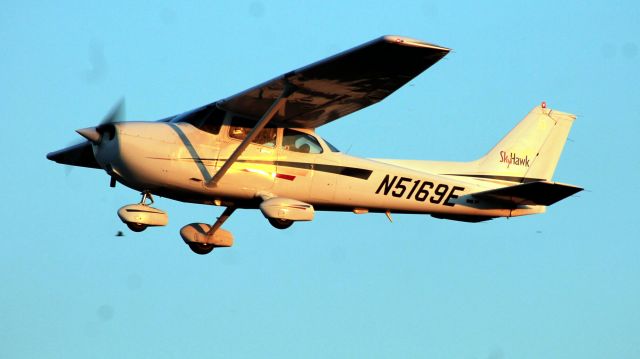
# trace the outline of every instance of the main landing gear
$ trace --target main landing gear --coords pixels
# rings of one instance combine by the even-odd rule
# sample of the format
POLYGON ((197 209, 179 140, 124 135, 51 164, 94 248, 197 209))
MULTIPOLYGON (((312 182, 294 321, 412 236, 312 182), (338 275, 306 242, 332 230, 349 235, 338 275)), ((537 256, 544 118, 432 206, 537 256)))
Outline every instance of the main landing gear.
MULTIPOLYGON (((180 231, 181 236, 185 242, 193 252, 202 255, 207 254, 217 247, 230 247, 233 243, 233 236, 230 232, 220 228, 236 209, 235 207, 227 207, 222 214, 212 226, 204 223, 192 223, 183 227, 180 231)), ((139 203, 124 206, 119 209, 118 215, 123 222, 134 232, 140 232, 151 226, 165 226, 168 222, 168 216, 164 211, 150 206, 155 202, 150 192, 145 191, 141 193, 142 197, 139 203)))
POLYGON ((236 208, 234 207, 227 207, 221 215, 212 226, 202 223, 192 223, 183 227, 180 231, 181 236, 185 242, 194 253, 202 255, 210 253, 214 249, 218 247, 231 247, 233 244, 233 235, 228 231, 220 228, 225 221, 229 218, 236 208))
POLYGON ((275 228, 283 230, 288 228, 291 227, 294 222, 294 221, 286 219, 274 218, 268 218, 269 223, 275 228))

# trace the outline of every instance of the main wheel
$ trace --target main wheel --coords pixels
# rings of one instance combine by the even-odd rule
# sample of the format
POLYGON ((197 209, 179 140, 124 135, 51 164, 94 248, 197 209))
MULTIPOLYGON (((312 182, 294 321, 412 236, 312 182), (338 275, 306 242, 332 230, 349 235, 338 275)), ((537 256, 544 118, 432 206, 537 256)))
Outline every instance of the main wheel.
POLYGON ((197 254, 202 255, 209 254, 215 248, 213 244, 201 243, 191 242, 193 243, 188 243, 189 246, 192 251, 197 254))
POLYGON ((129 229, 135 232, 140 232, 144 231, 147 227, 147 225, 135 223, 126 223, 129 229))
POLYGON ((293 222, 292 220, 282 219, 272 218, 268 219, 271 225, 276 228, 281 230, 286 229, 292 226, 293 222))

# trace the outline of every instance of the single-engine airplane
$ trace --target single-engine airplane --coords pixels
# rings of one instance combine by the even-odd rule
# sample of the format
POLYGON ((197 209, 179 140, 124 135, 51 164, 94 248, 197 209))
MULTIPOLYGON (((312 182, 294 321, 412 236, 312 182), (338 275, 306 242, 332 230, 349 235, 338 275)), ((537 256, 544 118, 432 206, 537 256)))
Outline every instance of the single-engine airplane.
POLYGON ((118 182, 142 193, 141 202, 123 207, 117 212, 120 218, 132 231, 142 231, 148 227, 167 225, 168 217, 165 211, 152 207, 154 194, 180 201, 226 207, 213 225, 194 223, 181 227, 181 236, 194 253, 207 254, 217 247, 230 247, 234 236, 220 227, 237 208, 258 209, 275 228, 286 229, 297 221, 311 221, 316 211, 340 211, 357 213, 385 213, 391 221, 391 213, 428 214, 436 218, 471 222, 541 213, 549 206, 582 190, 574 186, 553 182, 552 177, 575 116, 547 108, 545 104, 536 107, 485 156, 470 162, 438 162, 434 161, 360 158, 343 153, 315 133, 316 128, 380 101, 443 58, 451 49, 400 36, 385 36, 280 76, 232 96, 181 114, 153 122, 119 122, 118 107, 98 126, 77 130, 87 141, 48 154, 46 158, 62 164, 102 169, 110 176, 112 188, 118 182))

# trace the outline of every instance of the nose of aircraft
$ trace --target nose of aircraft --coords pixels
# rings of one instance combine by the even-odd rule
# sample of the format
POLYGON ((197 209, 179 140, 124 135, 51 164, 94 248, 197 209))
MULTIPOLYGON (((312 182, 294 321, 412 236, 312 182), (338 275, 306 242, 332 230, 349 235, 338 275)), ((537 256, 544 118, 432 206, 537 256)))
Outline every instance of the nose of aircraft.
POLYGON ((94 145, 100 145, 105 135, 109 140, 113 139, 115 132, 115 124, 124 122, 124 99, 121 99, 102 120, 98 126, 85 128, 76 130, 76 132, 88 140, 94 145))
POLYGON ((115 124, 102 124, 99 126, 95 127, 83 128, 75 131, 95 145, 100 146, 104 139, 111 140, 115 137, 116 131, 115 124))
POLYGON ((90 128, 85 128, 76 130, 76 132, 94 144, 98 144, 100 142, 101 138, 101 133, 99 132, 98 131, 97 127, 88 127, 90 128))
POLYGON ((116 139, 117 135, 117 124, 111 123, 106 124, 102 124, 98 126, 79 129, 75 131, 88 140, 91 144, 93 154, 96 161, 103 169, 111 166, 112 162, 117 159, 120 150, 119 145, 119 141, 116 139))

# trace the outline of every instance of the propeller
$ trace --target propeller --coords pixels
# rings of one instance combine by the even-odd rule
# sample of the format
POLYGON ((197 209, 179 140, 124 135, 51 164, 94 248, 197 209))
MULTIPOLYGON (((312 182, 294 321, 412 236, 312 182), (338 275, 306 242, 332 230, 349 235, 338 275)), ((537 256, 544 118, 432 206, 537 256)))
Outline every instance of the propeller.
MULTIPOLYGON (((65 149, 53 152, 47 155, 50 160, 71 165, 65 166, 65 174, 68 175, 75 165, 83 166, 87 166, 88 163, 95 162, 93 151, 88 143, 83 141, 74 141, 68 145, 65 149), (67 151, 72 147, 77 147, 78 149, 74 151, 67 151)), ((125 122, 125 100, 122 98, 116 102, 116 103, 98 125, 99 126, 82 129, 75 131, 94 144, 98 144, 103 134, 109 132, 113 135, 114 127, 109 125, 121 122, 125 122)), ((88 165, 88 167, 100 168, 96 163, 88 165)))
POLYGON ((124 97, 118 100, 115 105, 111 108, 110 112, 106 115, 100 123, 100 125, 116 123, 121 122, 125 122, 125 101, 124 97))
POLYGON ((103 134, 106 132, 111 132, 110 135, 113 136, 113 129, 109 125, 122 122, 125 122, 125 102, 123 97, 113 107, 110 111, 96 127, 90 127, 76 130, 76 132, 94 144, 99 144, 103 134))

